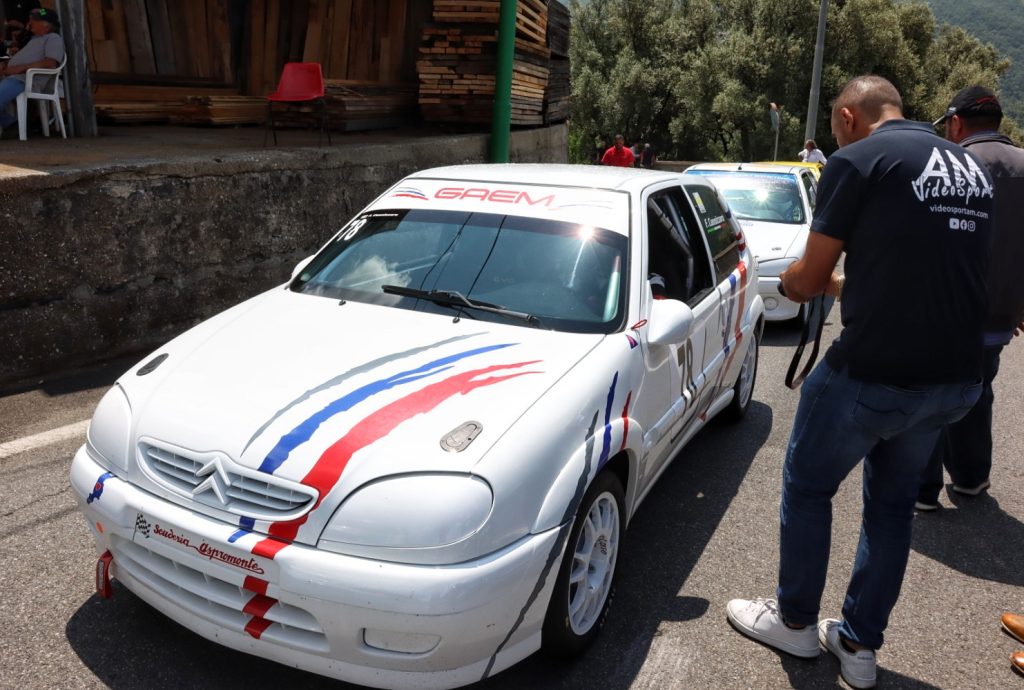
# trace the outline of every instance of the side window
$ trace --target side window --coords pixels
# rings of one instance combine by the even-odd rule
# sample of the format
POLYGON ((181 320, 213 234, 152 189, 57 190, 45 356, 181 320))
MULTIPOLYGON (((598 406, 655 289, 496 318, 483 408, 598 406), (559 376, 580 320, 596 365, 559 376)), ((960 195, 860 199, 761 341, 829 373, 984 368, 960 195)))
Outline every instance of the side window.
POLYGON ((680 190, 676 188, 661 191, 651 195, 647 203, 648 247, 648 264, 649 278, 656 298, 665 297, 694 304, 702 298, 713 286, 706 249, 697 229, 687 210, 680 190))
POLYGON ((686 192, 692 202, 712 253, 718 282, 725 280, 738 265, 740 254, 735 227, 729 211, 720 202, 716 191, 708 186, 696 184, 686 184, 686 192))
POLYGON ((812 174, 806 174, 800 174, 806 192, 810 207, 812 211, 815 209, 816 203, 816 185, 812 174))

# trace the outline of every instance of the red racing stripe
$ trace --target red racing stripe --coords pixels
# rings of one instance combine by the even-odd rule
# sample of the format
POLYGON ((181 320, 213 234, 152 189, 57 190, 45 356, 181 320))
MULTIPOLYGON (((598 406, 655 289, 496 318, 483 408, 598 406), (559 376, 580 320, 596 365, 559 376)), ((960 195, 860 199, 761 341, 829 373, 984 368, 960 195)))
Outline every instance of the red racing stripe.
POLYGON ((277 553, 289 545, 288 543, 272 538, 264 538, 253 547, 252 552, 255 555, 272 560, 276 557, 277 553))
POLYGON ((258 594, 253 596, 243 609, 243 612, 256 618, 263 618, 266 614, 274 605, 278 603, 278 600, 258 594))
POLYGON ((627 442, 629 423, 628 412, 632 393, 631 390, 628 394, 622 413, 623 427, 623 437, 620 452, 625 449, 627 442))
POLYGON ((245 632, 256 639, 260 639, 261 635, 272 625, 272 621, 262 618, 252 618, 245 628, 245 632))
POLYGON ((268 586, 268 582, 252 576, 246 576, 242 586, 246 590, 261 595, 266 595, 268 586))
POLYGON ((465 395, 478 388, 489 386, 524 375, 540 372, 529 371, 474 380, 480 376, 494 372, 527 366, 538 362, 538 360, 491 366, 454 375, 446 379, 429 385, 387 405, 360 421, 344 436, 325 451, 302 480, 302 484, 315 488, 320 495, 312 510, 296 520, 272 524, 269 531, 272 536, 294 541, 298 530, 336 484, 350 459, 356 452, 383 438, 403 422, 417 415, 429 412, 446 400, 457 394, 465 395))

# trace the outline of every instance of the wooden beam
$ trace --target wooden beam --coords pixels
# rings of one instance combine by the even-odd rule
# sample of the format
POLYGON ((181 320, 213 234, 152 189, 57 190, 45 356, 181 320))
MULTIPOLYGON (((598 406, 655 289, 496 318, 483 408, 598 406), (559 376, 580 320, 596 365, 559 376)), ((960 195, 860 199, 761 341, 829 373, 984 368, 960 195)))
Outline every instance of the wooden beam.
POLYGON ((157 73, 163 75, 172 75, 178 73, 170 21, 167 4, 167 0, 146 0, 147 13, 149 17, 156 69, 157 73))
POLYGON ((83 3, 79 0, 58 0, 58 13, 62 23, 62 36, 65 42, 67 61, 65 72, 65 99, 69 108, 68 129, 72 136, 96 136, 98 132, 92 95, 92 87, 85 49, 85 30, 86 22, 83 3))
POLYGON ((123 0, 124 6, 125 23, 127 28, 127 37, 132 64, 133 73, 142 74, 156 74, 156 69, 148 18, 145 5, 145 0, 123 0))

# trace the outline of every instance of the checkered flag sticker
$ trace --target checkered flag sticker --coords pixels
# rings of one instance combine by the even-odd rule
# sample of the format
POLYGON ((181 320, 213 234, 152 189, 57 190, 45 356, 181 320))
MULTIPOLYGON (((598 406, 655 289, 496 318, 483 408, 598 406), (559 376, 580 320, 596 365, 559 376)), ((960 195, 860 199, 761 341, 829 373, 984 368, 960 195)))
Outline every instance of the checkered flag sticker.
POLYGON ((135 523, 135 533, 142 533, 147 539, 150 535, 150 523, 147 521, 142 513, 138 513, 135 523))

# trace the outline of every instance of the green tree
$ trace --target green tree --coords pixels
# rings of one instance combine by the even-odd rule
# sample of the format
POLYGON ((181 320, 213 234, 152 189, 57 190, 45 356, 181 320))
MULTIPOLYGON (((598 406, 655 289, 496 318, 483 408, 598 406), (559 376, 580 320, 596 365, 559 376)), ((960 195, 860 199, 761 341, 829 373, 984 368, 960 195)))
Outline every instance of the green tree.
MULTIPOLYGON (((586 4, 572 0, 573 24, 571 46, 574 110, 571 134, 574 160, 589 160, 589 151, 621 132, 632 141, 651 141, 664 158, 687 160, 762 160, 771 158, 775 139, 768 115, 770 101, 781 105, 780 158, 792 158, 802 145, 820 0, 593 0, 586 4)), ((992 47, 958 28, 945 27, 936 32, 936 20, 923 0, 832 0, 829 10, 820 105, 816 117, 817 141, 827 151, 835 147, 830 138, 829 103, 848 78, 872 72, 889 78, 902 93, 908 118, 932 121, 943 110, 954 92, 968 83, 995 84, 1010 64, 992 47)), ((1006 129, 1016 132, 1013 122, 1006 129)))

